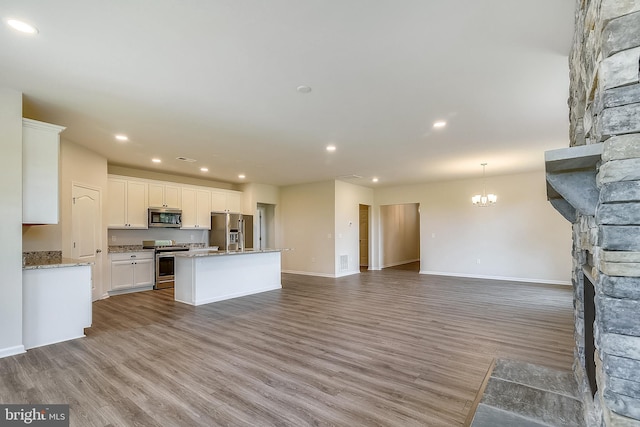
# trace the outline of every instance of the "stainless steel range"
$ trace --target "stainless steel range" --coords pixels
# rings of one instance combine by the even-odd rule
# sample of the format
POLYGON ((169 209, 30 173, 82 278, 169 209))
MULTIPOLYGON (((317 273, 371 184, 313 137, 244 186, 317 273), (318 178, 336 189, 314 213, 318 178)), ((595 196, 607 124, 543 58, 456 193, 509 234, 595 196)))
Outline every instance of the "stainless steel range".
POLYGON ((145 240, 143 243, 143 249, 155 249, 155 284, 154 289, 164 289, 174 287, 175 273, 175 258, 173 254, 174 252, 183 251, 188 251, 190 247, 183 245, 176 245, 174 240, 145 240))

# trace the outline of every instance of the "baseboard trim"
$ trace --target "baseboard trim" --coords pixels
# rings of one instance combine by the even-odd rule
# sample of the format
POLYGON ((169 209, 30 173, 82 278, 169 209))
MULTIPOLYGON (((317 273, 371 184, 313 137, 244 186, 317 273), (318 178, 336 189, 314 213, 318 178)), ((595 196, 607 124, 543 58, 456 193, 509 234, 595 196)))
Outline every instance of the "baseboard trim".
POLYGON ((301 271, 289 270, 282 270, 282 273, 292 274, 301 275, 312 276, 321 277, 334 278, 337 277, 333 274, 322 273, 310 272, 301 271))
POLYGON ((570 286, 573 284, 569 281, 563 281, 542 279, 524 278, 500 276, 478 275, 458 273, 442 272, 421 270, 419 274, 432 275, 445 276, 458 277, 482 279, 493 280, 508 281, 532 283, 557 285, 570 286))
POLYGON ((418 257, 417 259, 405 260, 388 264, 383 265, 382 269, 383 268, 386 268, 393 267, 397 266, 411 263, 415 262, 419 262, 420 260, 418 257))
POLYGON ((26 351, 23 344, 18 346, 9 347, 2 349, 0 349, 0 358, 8 357, 11 356, 19 354, 26 353, 26 351))

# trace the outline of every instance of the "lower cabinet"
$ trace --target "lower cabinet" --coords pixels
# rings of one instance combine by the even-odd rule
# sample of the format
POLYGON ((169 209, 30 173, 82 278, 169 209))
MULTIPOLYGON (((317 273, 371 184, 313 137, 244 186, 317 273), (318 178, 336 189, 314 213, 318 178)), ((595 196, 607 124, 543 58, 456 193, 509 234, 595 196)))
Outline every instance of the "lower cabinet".
POLYGON ((154 254, 153 250, 144 252, 138 252, 116 253, 110 254, 111 287, 111 291, 120 291, 133 290, 137 288, 148 288, 153 286, 155 281, 154 254))

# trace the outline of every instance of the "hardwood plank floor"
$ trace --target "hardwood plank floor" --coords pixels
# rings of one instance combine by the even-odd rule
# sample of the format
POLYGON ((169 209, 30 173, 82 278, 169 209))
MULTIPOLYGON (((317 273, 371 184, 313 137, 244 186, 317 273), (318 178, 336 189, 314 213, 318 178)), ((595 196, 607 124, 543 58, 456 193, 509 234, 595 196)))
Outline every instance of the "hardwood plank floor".
POLYGON ((85 338, 31 350, 26 354, 0 359, 0 403, 70 403, 72 426, 295 426, 318 425, 355 426, 462 426, 493 357, 511 358, 561 369, 571 369, 573 358, 572 292, 570 287, 431 276, 400 269, 388 269, 335 279, 283 274, 283 289, 197 307, 173 302, 172 289, 117 296, 94 303, 93 325, 85 338))

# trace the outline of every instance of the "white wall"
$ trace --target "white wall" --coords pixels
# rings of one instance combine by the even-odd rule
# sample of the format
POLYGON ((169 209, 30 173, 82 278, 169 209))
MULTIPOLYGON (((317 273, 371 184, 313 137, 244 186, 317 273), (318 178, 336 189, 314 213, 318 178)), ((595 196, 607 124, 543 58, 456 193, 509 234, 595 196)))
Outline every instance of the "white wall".
POLYGON ((466 180, 377 189, 375 195, 376 211, 379 218, 379 205, 406 203, 419 203, 421 215, 421 272, 426 273, 556 283, 570 283, 571 263, 571 225, 558 214, 546 200, 545 178, 543 171, 523 174, 486 178, 487 191, 497 194, 499 200, 495 206, 484 208, 475 207, 470 203, 471 196, 481 191, 483 183, 479 180, 466 180))
POLYGON ((416 203, 402 204, 386 205, 380 206, 380 242, 382 249, 381 255, 383 268, 394 266, 416 261, 420 260, 420 228, 419 205, 416 203))
POLYGON ((315 183, 281 187, 278 224, 278 238, 276 243, 279 247, 293 249, 282 254, 282 271, 293 272, 333 277, 335 273, 335 243, 334 239, 335 225, 335 189, 334 180, 315 183))
POLYGON ((359 273, 359 205, 373 205, 373 189, 368 188, 340 181, 335 181, 335 267, 334 273, 336 277, 357 273, 359 273), (341 270, 340 255, 348 255, 348 266, 347 270, 341 270))
POLYGON ((0 246, 0 271, 2 271, 2 281, 0 295, 0 357, 24 352, 22 341, 22 200, 22 93, 10 89, 0 88, 0 144, 2 151, 0 158, 0 194, 2 194, 2 203, 0 203, 0 216, 2 223, 0 230, 0 238, 2 242, 0 246))

